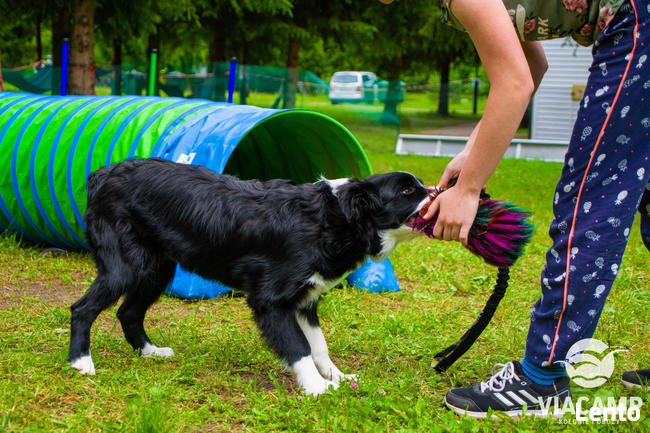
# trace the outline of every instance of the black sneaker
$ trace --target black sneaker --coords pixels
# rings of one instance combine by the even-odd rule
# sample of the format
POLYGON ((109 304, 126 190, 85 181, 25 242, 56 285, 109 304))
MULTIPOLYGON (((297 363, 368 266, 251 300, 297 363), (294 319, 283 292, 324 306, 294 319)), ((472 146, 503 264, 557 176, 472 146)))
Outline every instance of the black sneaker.
POLYGON ((647 390, 650 390, 650 368, 645 369, 629 371, 624 372, 622 376, 622 383, 628 388, 639 388, 646 387, 647 390))
POLYGON ((517 417, 524 414, 524 406, 526 406, 525 414, 546 417, 553 414, 548 411, 556 406, 563 407, 565 402, 571 395, 568 376, 559 379, 551 386, 538 385, 525 376, 518 361, 514 361, 506 364, 496 364, 493 370, 493 375, 485 381, 470 387, 451 389, 445 396, 445 405, 458 414, 462 414, 477 418, 486 418, 489 409, 504 412, 507 416, 517 417), (494 374, 494 370, 498 367, 502 367, 498 373, 494 374))

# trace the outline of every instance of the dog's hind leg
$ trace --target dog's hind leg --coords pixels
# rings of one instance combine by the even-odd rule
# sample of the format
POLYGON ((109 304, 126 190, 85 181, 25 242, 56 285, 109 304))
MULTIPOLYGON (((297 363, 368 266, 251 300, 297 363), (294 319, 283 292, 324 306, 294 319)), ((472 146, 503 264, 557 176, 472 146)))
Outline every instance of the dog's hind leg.
POLYGON ((311 355, 316 366, 321 375, 326 379, 338 384, 343 380, 356 380, 356 375, 350 374, 346 375, 339 370, 329 357, 327 344, 319 324, 317 313, 317 302, 315 302, 306 307, 298 309, 296 313, 296 319, 310 346, 311 350, 311 355))
POLYGON ((166 357, 173 356, 174 352, 171 348, 165 347, 159 348, 152 344, 145 331, 143 324, 146 311, 161 295, 174 275, 176 263, 166 260, 153 267, 141 281, 131 290, 127 294, 125 300, 118 310, 117 315, 120 321, 126 338, 133 348, 139 351, 140 355, 146 358, 154 356, 166 357))
POLYGON ((295 374, 298 383, 303 389, 305 394, 315 396, 326 392, 330 385, 335 389, 339 387, 337 383, 325 379, 320 375, 312 357, 310 346, 306 337, 297 322, 295 310, 271 305, 252 305, 250 295, 248 300, 253 310, 255 319, 268 345, 282 358, 295 374))
POLYGON ((71 307, 71 333, 68 363, 83 374, 95 375, 95 369, 90 352, 90 330, 93 323, 97 317, 101 312, 115 303, 124 292, 117 287, 112 288, 102 276, 98 276, 84 295, 76 302, 71 307))
POLYGON ((117 302, 120 297, 131 290, 142 278, 150 258, 142 249, 137 248, 137 244, 130 232, 130 226, 114 224, 110 221, 95 217, 91 213, 87 221, 86 236, 93 250, 97 268, 97 277, 88 290, 76 303, 71 306, 71 328, 70 349, 68 363, 83 374, 95 374, 95 370, 90 353, 90 330, 93 323, 101 312, 117 302))

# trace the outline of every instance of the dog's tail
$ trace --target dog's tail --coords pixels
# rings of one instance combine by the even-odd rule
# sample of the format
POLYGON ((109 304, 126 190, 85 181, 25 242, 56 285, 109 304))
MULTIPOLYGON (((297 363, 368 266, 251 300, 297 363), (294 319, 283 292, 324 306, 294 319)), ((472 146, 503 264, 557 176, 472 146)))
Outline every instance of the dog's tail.
POLYGON ((110 172, 110 167, 102 167, 89 175, 87 179, 87 191, 88 201, 90 202, 99 190, 104 183, 110 172))

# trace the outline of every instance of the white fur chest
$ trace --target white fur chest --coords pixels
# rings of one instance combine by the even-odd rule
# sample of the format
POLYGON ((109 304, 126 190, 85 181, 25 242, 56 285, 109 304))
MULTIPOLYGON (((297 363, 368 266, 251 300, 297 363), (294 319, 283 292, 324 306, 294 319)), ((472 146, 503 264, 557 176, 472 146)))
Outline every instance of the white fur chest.
POLYGON ((395 229, 384 230, 380 232, 380 236, 382 249, 378 255, 372 258, 377 261, 381 261, 387 258, 399 243, 406 241, 418 236, 418 232, 405 225, 403 225, 395 229))
POLYGON ((324 293, 328 292, 334 286, 341 281, 344 275, 334 279, 327 280, 320 274, 316 271, 306 282, 313 285, 313 289, 312 287, 298 305, 299 308, 305 308, 318 301, 319 297, 324 293))

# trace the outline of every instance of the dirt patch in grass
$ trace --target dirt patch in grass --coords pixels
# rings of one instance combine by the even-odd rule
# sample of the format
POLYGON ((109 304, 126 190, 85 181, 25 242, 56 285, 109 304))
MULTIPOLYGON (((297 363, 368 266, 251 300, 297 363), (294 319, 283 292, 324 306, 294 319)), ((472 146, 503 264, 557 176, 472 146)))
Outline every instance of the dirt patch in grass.
POLYGON ((0 311, 6 310, 14 306, 24 302, 26 298, 32 298, 52 305, 69 306, 82 296, 86 288, 79 285, 70 286, 69 282, 57 281, 53 279, 49 281, 32 281, 22 280, 15 284, 3 284, 0 288, 0 311))
POLYGON ((0 261, 5 263, 0 269, 0 311, 6 310, 14 306, 19 305, 30 299, 38 300, 55 305, 70 305, 83 294, 95 276, 94 264, 89 255, 77 253, 66 253, 62 255, 55 256, 43 254, 46 249, 30 246, 18 245, 7 239, 0 239, 0 261))
MULTIPOLYGON (((263 371, 251 372, 232 372, 238 374, 244 383, 254 382, 258 390, 262 389, 269 392, 274 392, 276 389, 275 385, 269 374, 263 371)), ((295 383, 291 374, 287 372, 275 371, 277 381, 280 386, 286 390, 287 394, 292 394, 294 391, 293 386, 295 383)))

